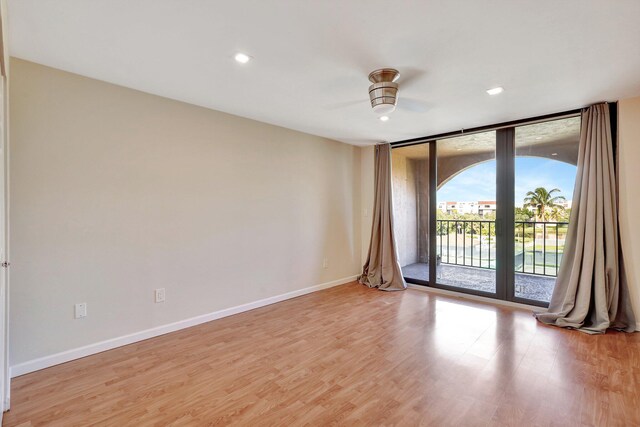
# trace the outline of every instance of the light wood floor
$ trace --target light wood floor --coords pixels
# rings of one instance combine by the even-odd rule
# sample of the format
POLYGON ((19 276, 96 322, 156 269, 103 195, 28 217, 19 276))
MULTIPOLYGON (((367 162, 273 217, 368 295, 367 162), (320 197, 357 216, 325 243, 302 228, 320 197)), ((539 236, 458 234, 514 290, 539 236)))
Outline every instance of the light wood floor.
POLYGON ((13 379, 11 412, 5 414, 4 425, 112 425, 116 426, 177 425, 410 425, 459 426, 486 425, 543 426, 604 425, 640 426, 640 334, 609 333, 598 337, 542 326, 527 312, 412 290, 392 294, 369 289, 354 283, 312 294, 64 364, 13 379))

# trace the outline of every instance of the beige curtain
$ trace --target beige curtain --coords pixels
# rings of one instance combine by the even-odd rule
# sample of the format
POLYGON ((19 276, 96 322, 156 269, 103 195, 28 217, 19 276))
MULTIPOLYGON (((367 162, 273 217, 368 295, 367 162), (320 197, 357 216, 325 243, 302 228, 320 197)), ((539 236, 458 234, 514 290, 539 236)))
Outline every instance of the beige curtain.
POLYGON ((372 231, 367 261, 364 266, 362 275, 358 277, 359 282, 370 287, 388 291, 406 289, 406 285, 400 268, 394 234, 393 219, 391 169, 391 148, 389 144, 376 145, 375 152, 375 189, 372 231))
POLYGON ((540 321, 557 326, 575 328, 588 333, 604 333, 609 327, 630 332, 636 328, 628 291, 628 287, 620 254, 617 207, 617 197, 609 109, 607 104, 597 104, 583 111, 576 182, 573 197, 569 228, 563 257, 548 312, 535 315, 540 321))

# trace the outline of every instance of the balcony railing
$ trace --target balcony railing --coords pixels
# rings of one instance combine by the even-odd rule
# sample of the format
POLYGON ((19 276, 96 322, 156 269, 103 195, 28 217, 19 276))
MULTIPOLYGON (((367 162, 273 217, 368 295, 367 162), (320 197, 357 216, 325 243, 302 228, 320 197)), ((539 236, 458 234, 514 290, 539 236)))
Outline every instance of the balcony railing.
MULTIPOLYGON (((442 263, 488 269, 495 269, 496 263, 496 222, 489 220, 437 220, 437 244, 438 254, 442 263)), ((515 272, 555 277, 562 258, 568 225, 566 222, 554 222, 516 221, 514 231, 515 272)))

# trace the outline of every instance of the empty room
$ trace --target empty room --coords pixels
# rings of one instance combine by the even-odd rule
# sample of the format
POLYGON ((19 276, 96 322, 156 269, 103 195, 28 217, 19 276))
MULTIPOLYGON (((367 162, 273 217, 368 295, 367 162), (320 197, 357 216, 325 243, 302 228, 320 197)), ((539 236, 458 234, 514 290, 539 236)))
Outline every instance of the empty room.
POLYGON ((2 426, 582 426, 640 426, 640 224, 640 123, 640 4, 637 0, 493 1, 287 0, 0 0, 0 417, 2 426))

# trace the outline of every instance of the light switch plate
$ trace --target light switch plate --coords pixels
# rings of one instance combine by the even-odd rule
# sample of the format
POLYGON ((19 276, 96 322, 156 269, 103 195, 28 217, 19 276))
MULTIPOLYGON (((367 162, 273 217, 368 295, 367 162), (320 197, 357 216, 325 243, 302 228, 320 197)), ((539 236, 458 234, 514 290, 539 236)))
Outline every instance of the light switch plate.
POLYGON ((154 290, 154 297, 155 303, 160 303, 165 302, 166 296, 165 292, 165 288, 159 288, 154 290))
POLYGON ((79 303, 75 304, 74 309, 74 318, 77 319, 83 318, 87 316, 87 304, 88 303, 84 302, 83 303, 79 303))

